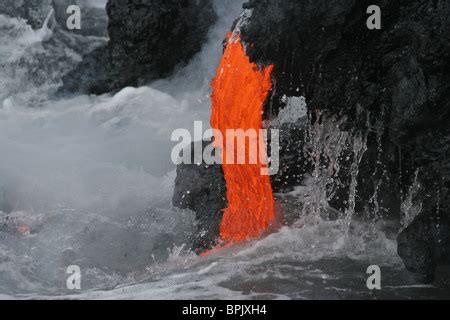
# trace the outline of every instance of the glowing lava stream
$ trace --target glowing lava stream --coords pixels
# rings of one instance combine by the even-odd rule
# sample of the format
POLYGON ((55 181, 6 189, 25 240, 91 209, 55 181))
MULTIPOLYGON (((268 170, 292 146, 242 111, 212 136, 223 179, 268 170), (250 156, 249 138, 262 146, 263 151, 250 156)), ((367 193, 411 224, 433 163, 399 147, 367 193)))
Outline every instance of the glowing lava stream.
MULTIPOLYGON (((223 134, 223 143, 214 146, 218 148, 227 145, 226 136, 227 129, 240 130, 254 129, 259 135, 262 128, 263 106, 272 87, 271 74, 274 66, 269 66, 261 70, 258 65, 250 62, 239 36, 228 35, 228 43, 212 84, 212 108, 211 127, 223 134)), ((256 164, 227 164, 225 159, 227 159, 226 148, 222 148, 223 167, 227 188, 228 207, 224 209, 220 230, 221 240, 227 244, 241 242, 248 239, 261 236, 275 220, 275 205, 270 178, 261 174, 261 169, 267 168, 266 162, 258 160, 256 164)), ((246 143, 245 148, 246 159, 249 159, 249 143, 246 143)), ((263 154, 268 156, 264 149, 263 154)))

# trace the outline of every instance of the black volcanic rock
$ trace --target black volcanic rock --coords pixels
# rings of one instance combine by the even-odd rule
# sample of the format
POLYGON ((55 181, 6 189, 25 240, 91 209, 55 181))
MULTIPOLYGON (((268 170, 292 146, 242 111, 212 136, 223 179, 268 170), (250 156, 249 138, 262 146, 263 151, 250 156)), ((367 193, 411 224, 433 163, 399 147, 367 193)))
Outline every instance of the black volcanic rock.
POLYGON ((286 123, 273 129, 278 129, 280 134, 279 155, 279 171, 270 178, 274 193, 281 193, 291 191, 295 187, 301 185, 306 175, 311 173, 313 170, 313 166, 309 152, 307 149, 307 125, 303 120, 296 123, 286 123))
MULTIPOLYGON (((194 238, 193 245, 193 250, 200 253, 213 248, 218 243, 220 223, 223 215, 222 210, 227 207, 226 192, 227 190, 223 170, 221 165, 208 165, 204 163, 197 164, 192 161, 192 164, 182 164, 177 167, 177 174, 173 198, 173 206, 183 209, 189 209, 195 212, 196 216, 198 230, 194 238)), ((203 149, 209 144, 205 141, 202 145, 203 149)), ((194 143, 191 150, 194 150, 194 143)))
POLYGON ((110 39, 108 45, 99 49, 84 57, 83 62, 65 77, 62 92, 77 92, 99 94, 115 91, 127 86, 138 86, 153 80, 169 76, 176 66, 188 62, 201 48, 211 25, 215 22, 216 16, 210 0, 135 0, 131 1, 109 0, 107 6, 109 21, 108 31, 110 39))
POLYGON ((422 213, 409 227, 402 231, 398 237, 398 253, 405 263, 406 268, 415 274, 419 281, 430 282, 434 279, 434 274, 436 266, 440 264, 446 264, 450 263, 450 221, 448 213, 435 209, 427 213, 422 213))
MULTIPOLYGON (((341 119, 341 130, 354 134, 367 136, 367 148, 358 167, 355 211, 359 215, 370 210, 375 218, 397 218, 401 215, 400 204, 414 180, 415 173, 419 169, 418 181, 423 187, 418 200, 424 204, 420 217, 429 217, 434 208, 439 207, 445 221, 450 213, 450 159, 449 152, 450 130, 450 2, 437 0, 381 0, 377 2, 346 0, 271 0, 261 1, 251 0, 244 6, 252 11, 252 16, 241 29, 241 38, 248 44, 247 52, 253 61, 263 65, 274 64, 274 89, 267 109, 268 117, 275 115, 284 107, 283 96, 305 96, 313 121, 328 121, 332 115, 341 119), (381 8, 382 30, 369 30, 366 26, 368 6, 375 4, 381 8), (374 194, 383 209, 373 207, 374 194)), ((408 269, 422 274, 426 280, 436 264, 444 259, 432 259, 434 243, 430 234, 430 218, 419 218, 400 237, 400 252, 408 269), (417 247, 423 260, 411 256, 417 247)))
MULTIPOLYGON (((183 209, 189 209, 195 212, 198 229, 194 240, 193 249, 197 252, 201 253, 216 246, 220 238, 219 229, 223 214, 222 212, 227 206, 226 194, 227 190, 223 169, 221 165, 196 164, 193 160, 193 155, 191 155, 192 164, 182 164, 177 167, 177 176, 175 182, 175 188, 172 202, 174 206, 183 209)), ((292 188, 301 184, 306 174, 312 171, 310 158, 305 150, 306 128, 303 122, 280 125, 280 156, 279 160, 280 166, 279 171, 271 177, 274 193, 292 191, 292 188)), ((202 148, 206 148, 209 142, 204 142, 202 148)), ((294 220, 285 218, 292 223, 296 221, 294 220)), ((191 150, 195 150, 193 144, 191 150)))
POLYGON ((99 8, 86 5, 77 0, 52 0, 52 5, 55 11, 55 17, 59 24, 64 27, 65 31, 81 35, 87 36, 108 37, 108 19, 105 8, 99 8), (70 14, 67 13, 67 8, 72 5, 78 5, 81 10, 81 30, 69 30, 65 27, 70 14))

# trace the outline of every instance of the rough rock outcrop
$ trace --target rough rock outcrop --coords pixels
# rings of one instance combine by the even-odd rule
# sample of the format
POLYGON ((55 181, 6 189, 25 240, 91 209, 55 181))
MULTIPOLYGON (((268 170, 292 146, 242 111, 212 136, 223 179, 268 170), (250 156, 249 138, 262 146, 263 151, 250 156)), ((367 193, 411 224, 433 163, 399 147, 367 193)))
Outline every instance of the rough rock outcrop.
MULTIPOLYGON (((191 164, 182 164, 178 166, 173 201, 173 206, 183 209, 190 209, 196 213, 197 226, 198 230, 193 243, 194 251, 201 253, 216 246, 219 240, 219 229, 223 214, 222 212, 227 206, 226 194, 227 190, 223 169, 221 165, 196 164, 191 154, 191 164)), ((280 169, 278 173, 272 177, 272 184, 275 193, 292 191, 292 188, 300 184, 308 173, 312 171, 310 159, 304 149, 305 133, 305 122, 301 121, 297 123, 284 124, 280 126, 280 152, 279 157, 280 169)), ((288 224, 296 221, 294 216, 299 212, 291 212, 289 217, 284 217, 282 224, 288 224)), ((211 143, 204 141, 203 149, 211 143)), ((191 151, 195 149, 193 144, 191 151)))
POLYGON ((419 281, 428 282, 434 280, 434 271, 437 265, 450 264, 450 223, 449 214, 435 209, 432 214, 421 214, 410 226, 400 233, 398 237, 398 253, 403 260, 407 269, 414 273, 419 281))
MULTIPOLYGON (((419 169, 419 182, 424 186, 419 200, 424 203, 421 216, 400 238, 402 257, 408 256, 405 252, 413 252, 414 243, 422 241, 427 244, 420 252, 429 252, 433 246, 428 233, 419 231, 433 229, 432 211, 437 207, 442 208, 445 218, 449 211, 450 158, 448 152, 450 113, 450 2, 437 0, 393 1, 383 0, 376 3, 382 10, 382 30, 369 30, 366 26, 367 14, 366 9, 374 3, 367 1, 339 0, 299 1, 294 0, 276 1, 258 1, 250 0, 245 7, 253 10, 252 16, 242 31, 242 39, 248 43, 248 53, 253 60, 261 64, 275 64, 274 81, 276 85, 270 104, 270 111, 275 113, 283 107, 282 96, 305 96, 313 116, 311 121, 326 121, 327 115, 334 115, 345 120, 340 128, 354 134, 362 133, 367 135, 367 149, 359 166, 356 211, 360 212, 371 203, 375 193, 383 208, 381 216, 392 217, 401 215, 400 204, 413 180, 414 174, 419 169), (313 117, 319 114, 321 119, 313 117)), ((408 270, 430 274, 429 268, 419 266, 424 262, 419 259, 405 259, 408 270)), ((432 269, 431 258, 425 263, 432 269)))
POLYGON ((115 91, 127 86, 138 86, 153 80, 168 76, 178 65, 188 62, 200 49, 216 16, 210 0, 159 0, 131 1, 109 0, 107 4, 107 10, 109 18, 109 25, 108 30, 110 39, 107 45, 84 57, 83 62, 65 77, 62 92, 77 92, 99 94, 115 91))
POLYGON ((280 135, 279 154, 279 171, 271 177, 272 188, 275 193, 281 193, 291 191, 295 187, 301 185, 306 176, 313 171, 313 165, 307 147, 307 132, 308 126, 304 118, 302 120, 296 123, 286 123, 273 128, 279 130, 280 135))
MULTIPOLYGON (((190 209, 196 213, 197 227, 198 231, 194 237, 193 246, 193 250, 200 253, 212 248, 218 243, 220 223, 223 215, 222 210, 227 206, 226 195, 226 187, 223 170, 221 165, 208 165, 204 163, 197 164, 192 161, 192 164, 182 164, 178 166, 173 199, 173 206, 183 209, 190 209)), ((209 144, 205 141, 203 145, 203 149, 209 144)), ((194 150, 194 143, 191 150, 194 150)))
POLYGON ((55 11, 55 17, 60 25, 65 26, 68 18, 70 14, 67 13, 67 8, 72 5, 78 5, 81 10, 81 30, 74 29, 74 30, 65 30, 68 32, 86 36, 108 37, 108 18, 106 14, 106 9, 92 6, 85 5, 90 3, 88 2, 81 2, 77 0, 52 0, 52 5, 55 11))

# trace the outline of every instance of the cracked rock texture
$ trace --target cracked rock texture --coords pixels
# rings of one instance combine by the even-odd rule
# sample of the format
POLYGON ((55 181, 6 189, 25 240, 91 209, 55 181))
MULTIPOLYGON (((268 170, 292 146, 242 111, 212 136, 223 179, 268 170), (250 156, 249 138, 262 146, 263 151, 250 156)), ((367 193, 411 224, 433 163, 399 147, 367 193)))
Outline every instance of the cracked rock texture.
POLYGON ((64 84, 61 93, 72 93, 77 92, 95 94, 100 94, 116 91, 128 86, 139 86, 154 80, 166 77, 171 74, 177 66, 187 63, 195 54, 199 52, 210 28, 216 20, 216 16, 210 0, 133 0, 129 1, 115 0, 109 0, 107 4, 107 11, 109 19, 108 32, 110 38, 108 44, 85 56, 80 64, 71 72, 64 77, 64 84))

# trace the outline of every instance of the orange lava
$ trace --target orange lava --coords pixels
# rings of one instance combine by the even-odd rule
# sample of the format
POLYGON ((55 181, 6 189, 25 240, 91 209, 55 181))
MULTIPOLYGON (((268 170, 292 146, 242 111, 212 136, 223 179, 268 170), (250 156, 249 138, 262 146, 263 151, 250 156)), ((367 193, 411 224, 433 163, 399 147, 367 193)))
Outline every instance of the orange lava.
POLYGON ((18 232, 23 235, 29 235, 31 232, 31 228, 27 225, 20 225, 17 229, 18 232))
MULTIPOLYGON (((275 220, 275 203, 269 176, 261 174, 261 169, 267 168, 267 158, 263 162, 259 159, 256 164, 226 164, 227 155, 225 147, 227 143, 226 135, 227 129, 240 129, 244 130, 253 129, 257 132, 263 127, 262 118, 264 104, 272 87, 271 76, 273 65, 262 69, 250 61, 240 40, 239 35, 233 37, 229 34, 228 43, 212 84, 213 89, 212 98, 213 107, 211 121, 212 128, 216 130, 216 139, 219 130, 223 137, 223 143, 214 147, 222 147, 223 168, 227 187, 228 208, 224 209, 224 213, 220 228, 221 239, 226 243, 236 243, 261 236, 275 220)), ((249 142, 245 147, 246 159, 249 159, 249 142)), ((260 150, 266 158, 265 146, 260 146, 260 150)))

